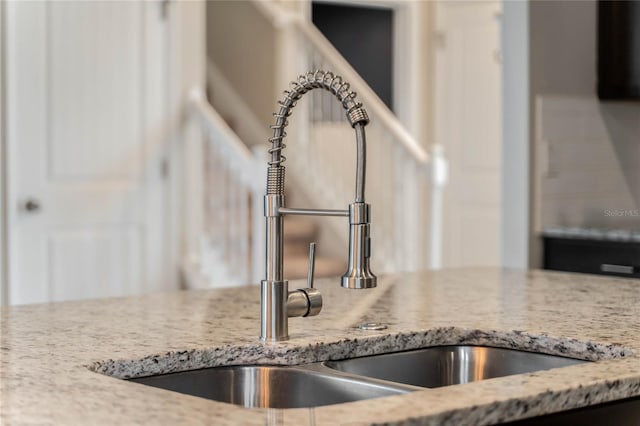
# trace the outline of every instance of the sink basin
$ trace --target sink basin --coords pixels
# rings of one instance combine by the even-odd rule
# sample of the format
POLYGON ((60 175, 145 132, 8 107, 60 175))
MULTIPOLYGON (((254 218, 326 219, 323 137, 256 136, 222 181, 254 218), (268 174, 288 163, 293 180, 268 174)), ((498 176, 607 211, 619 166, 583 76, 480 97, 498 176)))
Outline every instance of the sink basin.
POLYGON ((508 349, 487 347, 458 345, 452 346, 433 347, 405 352, 385 354, 324 363, 327 367, 351 374, 422 387, 433 388, 464 383, 573 365, 586 362, 586 361, 563 357, 508 349))
POLYGON ((291 408, 314 407, 406 393, 414 389, 382 383, 372 380, 352 378, 347 375, 333 372, 318 364, 312 364, 304 367, 247 366, 221 367, 132 379, 130 381, 191 395, 249 407, 274 408, 291 408))
POLYGON ((331 361, 291 367, 273 366, 236 366, 220 367, 131 379, 130 381, 186 394, 248 407, 271 408, 292 408, 315 407, 407 393, 425 388, 433 388, 567 366, 587 362, 564 357, 499 348, 457 345, 437 347, 337 361, 331 361))

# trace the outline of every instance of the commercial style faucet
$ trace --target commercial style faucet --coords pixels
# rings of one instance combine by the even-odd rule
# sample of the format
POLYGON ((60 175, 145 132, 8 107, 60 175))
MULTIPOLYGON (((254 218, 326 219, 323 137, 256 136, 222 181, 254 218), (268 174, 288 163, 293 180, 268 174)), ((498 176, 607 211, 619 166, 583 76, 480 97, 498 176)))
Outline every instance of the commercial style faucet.
POLYGON ((365 202, 366 141, 364 127, 369 121, 366 111, 356 100, 356 93, 349 90, 350 85, 340 77, 329 72, 319 70, 299 76, 292 84, 279 104, 279 111, 273 114, 276 118, 270 143, 266 194, 264 200, 264 212, 266 219, 266 278, 261 281, 261 330, 260 339, 265 342, 288 340, 288 317, 305 317, 318 315, 322 308, 322 295, 313 285, 315 242, 310 246, 309 272, 307 288, 288 291, 288 281, 283 278, 283 216, 290 215, 342 216, 349 218, 349 244, 348 269, 341 279, 342 288, 363 289, 376 287, 377 278, 370 270, 370 205, 365 202), (306 93, 317 88, 328 90, 335 95, 345 109, 347 118, 355 131, 357 150, 355 199, 346 210, 308 209, 286 208, 284 191, 285 169, 283 164, 286 159, 283 155, 285 131, 289 117, 298 100, 306 93))

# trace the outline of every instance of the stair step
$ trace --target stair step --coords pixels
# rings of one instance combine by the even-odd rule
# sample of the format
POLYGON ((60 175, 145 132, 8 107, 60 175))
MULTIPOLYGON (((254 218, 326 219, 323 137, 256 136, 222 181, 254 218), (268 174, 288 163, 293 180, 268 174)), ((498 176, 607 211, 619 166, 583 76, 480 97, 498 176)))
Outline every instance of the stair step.
MULTIPOLYGON (((346 261, 339 259, 327 257, 316 257, 314 275, 317 278, 332 277, 340 277, 346 270, 346 261)), ((308 271, 308 257, 294 257, 290 258, 285 258, 284 267, 284 274, 287 280, 306 278, 308 271)))
POLYGON ((311 239, 307 241, 306 240, 300 241, 291 242, 285 239, 285 242, 283 252, 286 259, 291 258, 308 258, 309 250, 309 245, 313 240, 311 239))
POLYGON ((299 217, 285 217, 284 232, 284 237, 285 245, 290 244, 303 243, 307 245, 312 241, 316 241, 319 229, 317 224, 311 219, 299 217))

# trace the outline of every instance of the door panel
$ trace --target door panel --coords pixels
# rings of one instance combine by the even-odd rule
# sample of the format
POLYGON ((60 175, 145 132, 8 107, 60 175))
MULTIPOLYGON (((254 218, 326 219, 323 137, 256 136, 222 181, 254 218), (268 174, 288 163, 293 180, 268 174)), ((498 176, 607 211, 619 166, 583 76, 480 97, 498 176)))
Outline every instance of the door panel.
POLYGON ((499 266, 500 258, 501 148, 501 66, 499 58, 499 19, 501 8, 500 2, 455 1, 457 2, 436 2, 437 47, 435 57, 435 140, 443 145, 450 165, 449 179, 444 198, 444 212, 443 265, 447 267, 468 266, 499 266))
POLYGON ((10 185, 9 194, 10 254, 9 303, 15 304, 125 295, 171 287, 166 267, 164 188, 161 165, 166 152, 166 67, 164 26, 157 2, 93 2, 68 1, 64 2, 7 2, 7 110, 10 185), (28 200, 38 203, 38 209, 25 208, 28 200))
POLYGON ((84 229, 77 227, 72 230, 51 230, 47 248, 49 266, 51 270, 50 300, 55 301, 83 298, 117 296, 133 294, 141 291, 142 232, 140 226, 116 228, 104 228, 92 227, 84 229))
POLYGON ((95 2, 85 3, 56 1, 48 4, 47 24, 48 64, 46 72, 48 92, 48 117, 50 133, 48 140, 50 177, 54 179, 136 179, 141 171, 140 163, 143 144, 143 93, 141 89, 144 60, 143 39, 143 4, 132 2, 95 2))

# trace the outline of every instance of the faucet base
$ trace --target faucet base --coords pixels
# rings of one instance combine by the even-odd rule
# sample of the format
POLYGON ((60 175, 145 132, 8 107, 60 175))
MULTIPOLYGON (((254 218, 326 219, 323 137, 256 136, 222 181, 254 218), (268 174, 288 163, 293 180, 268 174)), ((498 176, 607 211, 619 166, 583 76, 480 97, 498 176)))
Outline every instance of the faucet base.
POLYGON ((288 298, 288 281, 284 280, 280 281, 261 280, 261 327, 260 340, 264 342, 275 342, 289 339, 288 332, 287 300, 288 298))
POLYGON ((305 317, 318 315, 323 307, 322 297, 318 289, 312 288, 304 288, 288 292, 288 280, 277 281, 261 280, 261 327, 260 340, 263 342, 277 342, 289 339, 288 330, 288 317, 305 317))

